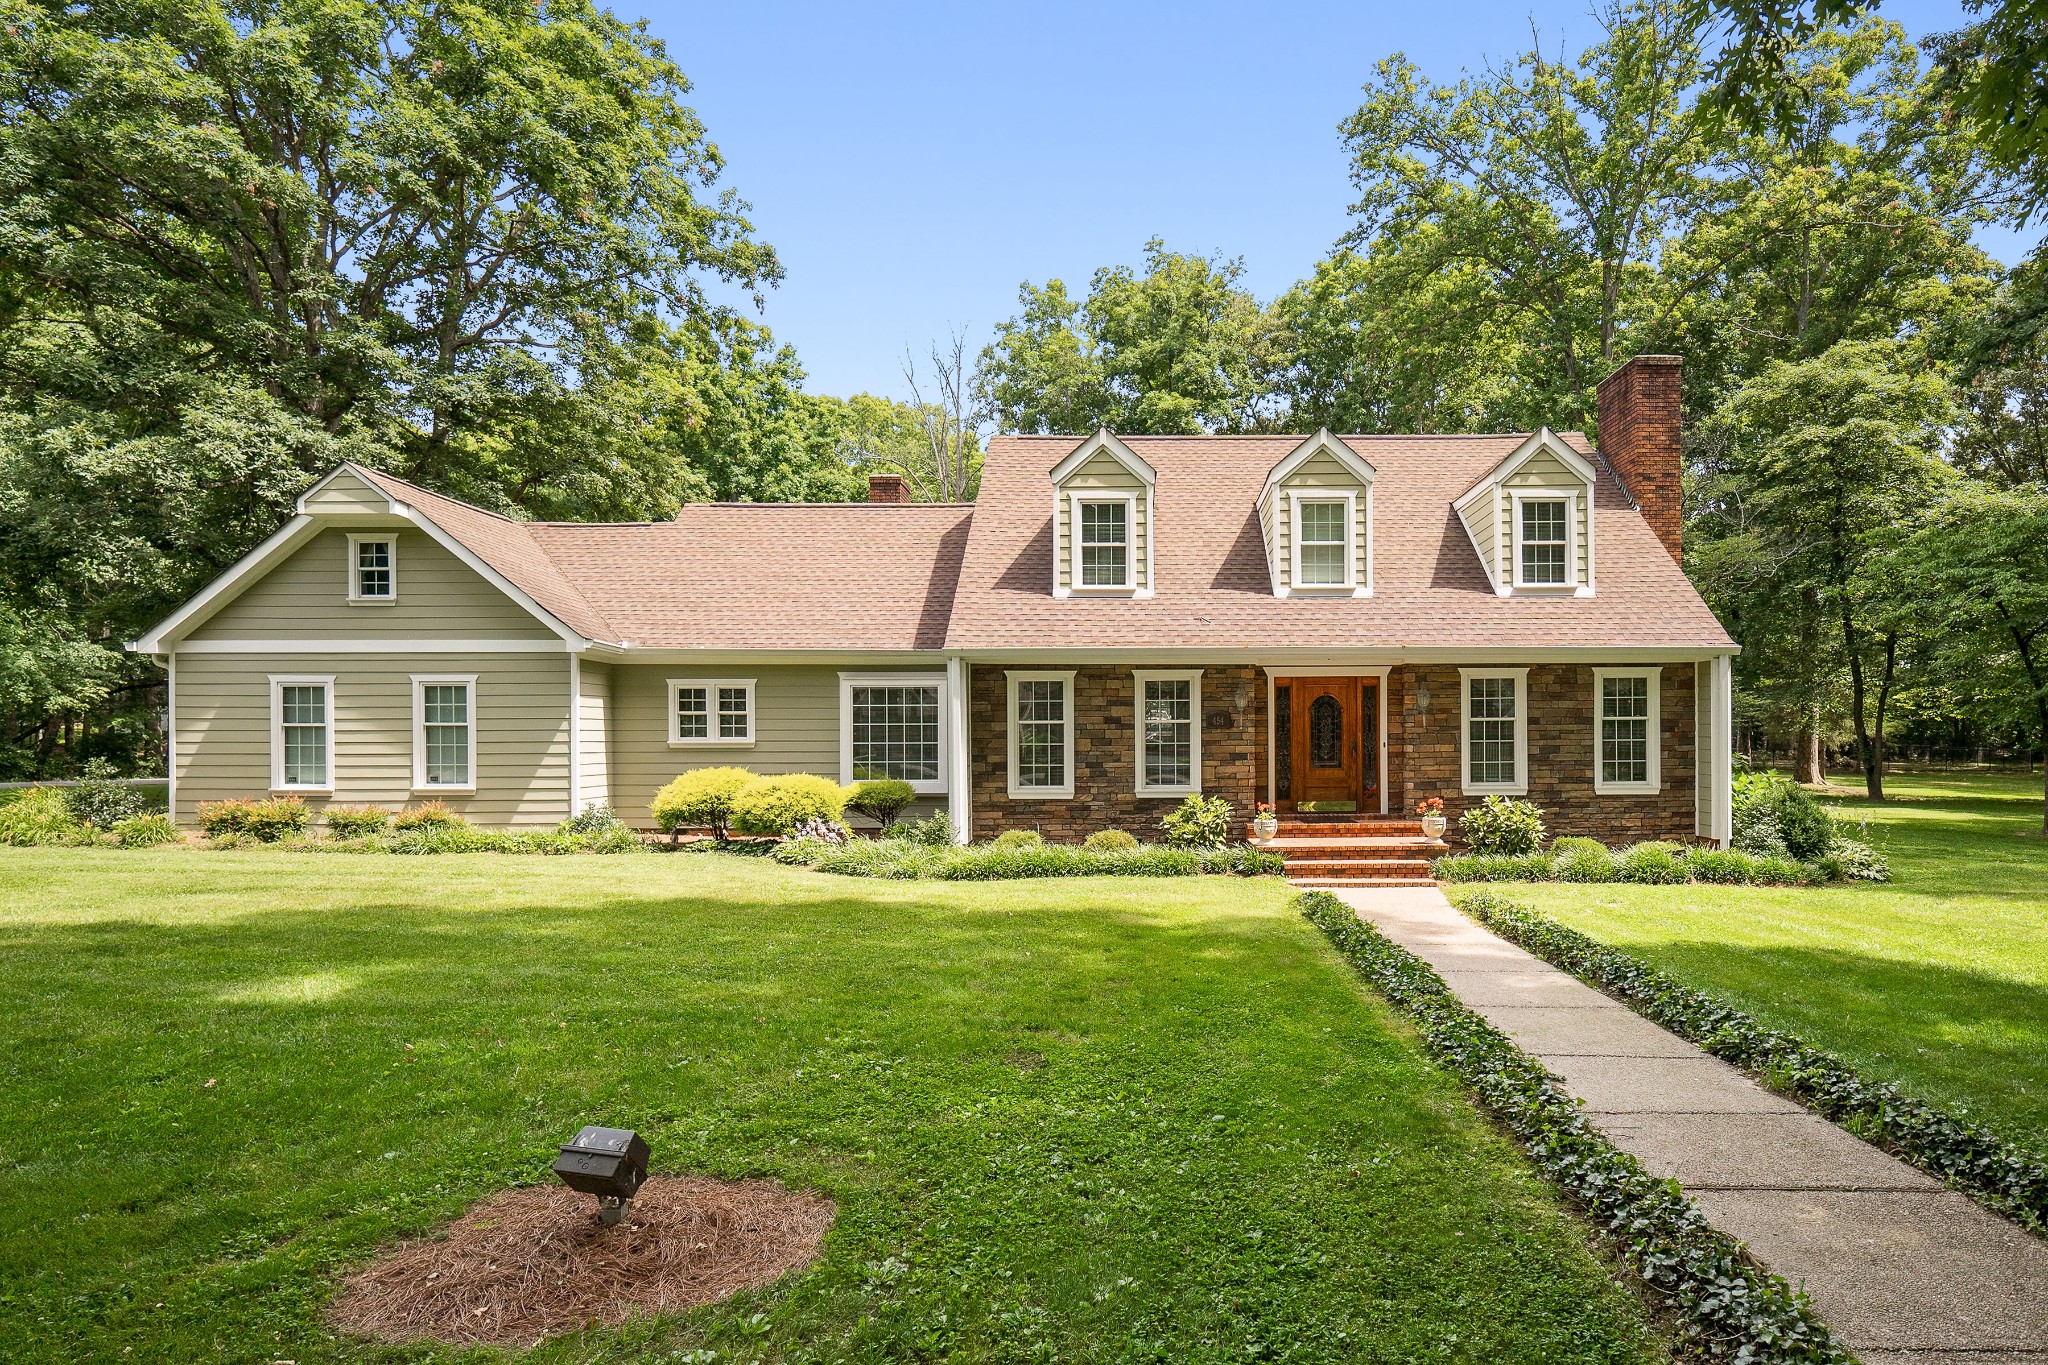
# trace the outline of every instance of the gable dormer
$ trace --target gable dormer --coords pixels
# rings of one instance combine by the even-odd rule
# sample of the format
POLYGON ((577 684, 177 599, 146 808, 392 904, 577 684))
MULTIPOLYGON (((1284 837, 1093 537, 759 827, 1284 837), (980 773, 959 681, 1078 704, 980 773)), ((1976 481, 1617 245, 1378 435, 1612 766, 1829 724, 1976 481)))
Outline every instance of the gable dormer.
POLYGON ((1153 593, 1153 519, 1156 479, 1152 467, 1105 428, 1085 440, 1052 470, 1054 596, 1152 597, 1153 593))
POLYGON ((1345 443, 1324 428, 1297 447, 1269 471, 1257 503, 1274 596, 1370 596, 1372 589, 1372 489, 1376 470, 1345 443))
POLYGON ((1593 501, 1598 474, 1593 464, 1545 427, 1534 434, 1452 503, 1499 596, 1593 596, 1593 501))

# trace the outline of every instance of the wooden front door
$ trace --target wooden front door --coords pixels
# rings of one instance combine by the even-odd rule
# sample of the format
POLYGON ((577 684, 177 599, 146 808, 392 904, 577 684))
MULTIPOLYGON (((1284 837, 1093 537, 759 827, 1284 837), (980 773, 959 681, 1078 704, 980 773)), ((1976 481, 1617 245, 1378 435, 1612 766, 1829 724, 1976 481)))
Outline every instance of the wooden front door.
POLYGON ((1290 678, 1276 683, 1276 799, 1282 810, 1377 811, 1379 803, 1379 679, 1336 676, 1332 678, 1290 678))

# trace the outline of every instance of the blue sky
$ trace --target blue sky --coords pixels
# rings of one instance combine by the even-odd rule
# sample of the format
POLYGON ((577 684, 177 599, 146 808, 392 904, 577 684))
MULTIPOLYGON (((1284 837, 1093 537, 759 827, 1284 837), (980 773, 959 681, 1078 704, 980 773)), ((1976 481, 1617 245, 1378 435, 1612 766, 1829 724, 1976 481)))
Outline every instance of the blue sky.
MULTIPOLYGON (((752 203, 758 230, 783 256, 788 280, 768 296, 765 321, 799 352, 813 392, 903 394, 902 355, 961 327, 977 349, 995 323, 1013 314, 1019 282, 1059 276, 1080 287, 1098 265, 1138 262, 1145 241, 1156 234, 1175 250, 1243 256, 1252 288, 1265 299, 1303 275, 1345 229, 1350 184, 1336 131, 1378 59, 1399 50, 1440 80, 1526 48, 1533 23, 1548 50, 1580 51, 1597 33, 1586 0, 1559 3, 1178 5, 1132 3, 890 6, 612 0, 623 17, 643 14, 696 86, 690 99, 730 162, 726 182, 752 203)), ((1888 0, 1882 11, 1917 36, 1959 25, 1958 0, 1888 0)), ((1998 230, 1983 245, 2009 262, 2026 243, 1998 230)))

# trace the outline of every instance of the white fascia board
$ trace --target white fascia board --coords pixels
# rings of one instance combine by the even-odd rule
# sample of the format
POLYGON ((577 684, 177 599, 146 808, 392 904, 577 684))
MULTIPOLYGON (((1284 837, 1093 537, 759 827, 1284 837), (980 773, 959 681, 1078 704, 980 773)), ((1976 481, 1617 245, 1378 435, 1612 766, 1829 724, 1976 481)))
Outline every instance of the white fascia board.
POLYGON ((1315 435, 1308 438, 1274 466, 1268 475, 1262 490, 1262 498, 1317 454, 1328 453, 1365 486, 1369 488, 1376 477, 1376 468, 1326 428, 1321 428, 1315 435))
POLYGON ((1151 466, 1106 428, 1102 428, 1081 443, 1052 469, 1050 476, 1055 485, 1062 483, 1097 453, 1107 453, 1130 473, 1141 481, 1149 492, 1156 487, 1156 474, 1151 466))
POLYGON ((180 631, 193 628, 239 591, 295 549, 319 527, 313 516, 298 514, 149 631, 126 645, 130 651, 147 654, 168 653, 180 631))
POLYGON ((1600 473, 1594 465, 1546 427, 1542 427, 1453 500, 1452 507, 1462 513, 1490 487, 1496 486, 1516 472, 1539 452, 1548 451, 1589 487, 1597 483, 1600 473))
POLYGON ((1455 663, 1473 666, 1554 663, 1588 664, 1679 663, 1734 656, 1735 646, 1610 646, 1480 647, 1432 646, 1404 647, 1145 646, 1114 647, 960 650, 956 653, 971 664, 1059 667, 1090 664, 1171 663, 1240 664, 1286 666, 1328 665, 1340 674, 1345 668, 1423 663, 1455 663))

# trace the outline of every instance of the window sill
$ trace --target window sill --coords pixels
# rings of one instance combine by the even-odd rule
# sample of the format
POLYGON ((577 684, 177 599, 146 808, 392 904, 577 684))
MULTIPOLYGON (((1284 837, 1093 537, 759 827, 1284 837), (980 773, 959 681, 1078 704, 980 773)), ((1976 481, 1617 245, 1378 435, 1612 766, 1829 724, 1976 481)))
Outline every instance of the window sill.
POLYGON ((333 795, 335 788, 331 785, 324 786, 273 786, 269 790, 272 795, 333 795))
POLYGON ((741 748, 754 747, 757 741, 751 737, 746 739, 672 739, 666 742, 669 748, 676 749, 701 748, 741 748))
POLYGON ((346 599, 348 606, 396 606, 399 600, 394 595, 387 597, 350 597, 346 599))
POLYGON ((1497 795, 1515 797, 1522 797, 1527 795, 1528 790, 1527 783, 1522 784, 1477 786, 1468 784, 1461 785, 1461 794, 1468 796, 1484 797, 1497 795))
POLYGON ((474 795, 477 790, 474 784, 463 786, 443 784, 415 784, 410 789, 414 795, 474 795))
POLYGON ((1008 795, 1011 800, 1072 800, 1074 796, 1074 787, 1068 786, 1063 788, 1009 788, 1008 795))
POLYGON ((1663 790, 1660 783, 1605 784, 1596 783, 1594 789, 1597 796, 1631 796, 1658 795, 1663 790))
POLYGON ((1191 796, 1200 796, 1202 792, 1200 786, 1149 787, 1141 786, 1135 789, 1135 795, 1141 798, 1183 798, 1191 796))
POLYGON ((1086 597, 1118 597, 1135 595, 1137 589, 1132 586, 1115 586, 1092 585, 1088 586, 1075 586, 1069 589, 1070 595, 1086 597))

